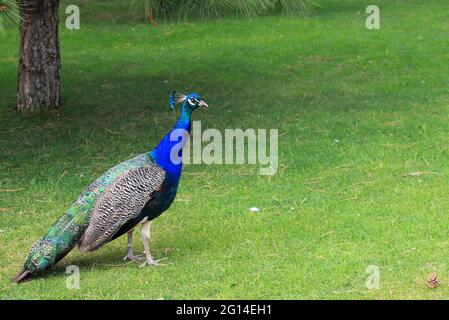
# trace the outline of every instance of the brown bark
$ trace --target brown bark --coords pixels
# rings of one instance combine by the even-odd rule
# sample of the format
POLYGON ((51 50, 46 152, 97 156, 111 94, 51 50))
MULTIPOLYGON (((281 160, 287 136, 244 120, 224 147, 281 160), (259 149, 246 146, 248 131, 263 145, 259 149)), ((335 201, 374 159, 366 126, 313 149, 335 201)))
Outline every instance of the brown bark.
POLYGON ((152 9, 150 4, 148 4, 147 12, 147 16, 148 20, 152 23, 152 25, 156 26, 157 25, 157 21, 154 19, 152 9))
POLYGON ((60 103, 60 50, 58 28, 59 19, 58 14, 59 0, 32 0, 28 1, 23 1, 24 5, 21 9, 21 13, 24 20, 20 26, 20 51, 18 81, 18 102, 17 109, 23 111, 32 111, 59 107, 60 103))

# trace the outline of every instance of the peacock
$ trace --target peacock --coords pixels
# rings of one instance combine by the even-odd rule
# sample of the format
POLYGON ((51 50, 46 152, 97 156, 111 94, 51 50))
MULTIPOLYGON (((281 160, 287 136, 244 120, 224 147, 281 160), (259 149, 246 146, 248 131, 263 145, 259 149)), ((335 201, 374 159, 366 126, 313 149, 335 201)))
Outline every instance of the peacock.
POLYGON ((160 260, 154 259, 150 252, 149 245, 151 222, 170 207, 175 198, 177 191, 182 169, 182 149, 187 141, 186 137, 190 133, 192 112, 199 107, 208 107, 205 101, 196 93, 183 94, 174 92, 170 96, 169 103, 173 110, 176 103, 182 103, 181 113, 175 125, 152 151, 142 154, 121 163, 107 171, 89 186, 59 220, 52 225, 46 235, 37 241, 31 249, 22 269, 12 280, 18 283, 32 276, 38 275, 65 257, 77 244, 81 252, 91 252, 126 233, 128 237, 127 253, 123 260, 144 260, 140 267, 158 265, 160 260), (144 256, 133 254, 133 233, 138 224, 141 224, 141 237, 144 247, 144 256))

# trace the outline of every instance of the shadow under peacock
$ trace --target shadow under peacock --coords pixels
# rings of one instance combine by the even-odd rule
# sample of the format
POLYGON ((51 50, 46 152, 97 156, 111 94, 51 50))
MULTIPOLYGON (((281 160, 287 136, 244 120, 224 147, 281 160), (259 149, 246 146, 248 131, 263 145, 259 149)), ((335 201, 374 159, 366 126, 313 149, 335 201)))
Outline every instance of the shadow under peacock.
POLYGON ((51 226, 47 234, 37 241, 31 249, 22 269, 12 280, 16 282, 20 282, 28 278, 39 274, 54 265, 71 251, 77 244, 81 252, 90 252, 126 233, 128 237, 128 249, 124 260, 145 260, 141 267, 148 265, 158 265, 159 261, 154 259, 150 253, 149 244, 151 221, 167 210, 175 199, 182 170, 182 149, 187 141, 185 135, 190 133, 192 112, 199 107, 208 107, 199 94, 191 93, 186 95, 173 92, 170 98, 170 105, 173 109, 176 103, 182 103, 181 113, 175 125, 152 151, 137 156, 119 164, 106 172, 88 187, 60 219, 51 226), (142 235, 145 257, 138 256, 133 254, 133 232, 138 224, 142 224, 142 235))

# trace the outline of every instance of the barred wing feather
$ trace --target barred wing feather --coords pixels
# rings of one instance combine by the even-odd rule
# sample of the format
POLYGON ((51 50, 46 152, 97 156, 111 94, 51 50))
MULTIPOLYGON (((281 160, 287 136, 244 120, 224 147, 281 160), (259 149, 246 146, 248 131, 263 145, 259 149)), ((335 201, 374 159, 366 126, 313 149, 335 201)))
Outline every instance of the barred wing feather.
POLYGON ((125 172, 109 185, 101 196, 97 199, 92 210, 90 221, 85 233, 79 244, 79 248, 83 252, 96 250, 111 239, 122 226, 139 215, 147 202, 153 197, 155 191, 159 189, 165 177, 165 171, 156 165, 152 165, 129 170, 125 172))

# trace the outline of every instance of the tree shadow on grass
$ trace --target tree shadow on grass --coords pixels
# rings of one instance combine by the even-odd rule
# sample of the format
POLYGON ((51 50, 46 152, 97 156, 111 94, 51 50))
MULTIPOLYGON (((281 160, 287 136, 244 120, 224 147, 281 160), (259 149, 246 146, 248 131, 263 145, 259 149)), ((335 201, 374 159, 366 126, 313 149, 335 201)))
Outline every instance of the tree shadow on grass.
POLYGON ((351 0, 353 1, 325 0, 321 0, 316 3, 320 6, 315 9, 315 16, 331 16, 336 14, 349 13, 357 14, 358 12, 365 13, 365 8, 369 5, 364 2, 351 0))

